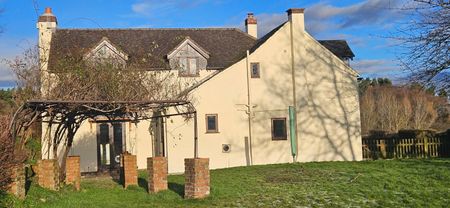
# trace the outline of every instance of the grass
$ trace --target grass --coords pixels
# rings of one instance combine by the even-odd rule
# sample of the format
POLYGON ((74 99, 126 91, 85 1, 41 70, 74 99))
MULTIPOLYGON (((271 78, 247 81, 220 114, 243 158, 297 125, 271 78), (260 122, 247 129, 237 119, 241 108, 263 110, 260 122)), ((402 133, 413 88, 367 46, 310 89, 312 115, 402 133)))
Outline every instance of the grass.
POLYGON ((182 175, 169 176, 169 190, 154 194, 147 194, 146 189, 146 178, 145 171, 141 172, 139 178, 139 186, 131 187, 125 190, 114 181, 106 179, 83 179, 82 184, 82 190, 76 193, 71 186, 65 186, 58 192, 51 191, 41 188, 34 183, 30 187, 27 198, 23 201, 3 196, 3 201, 11 206, 22 207, 447 207, 450 202, 450 160, 437 159, 433 160, 385 160, 357 162, 330 162, 286 164, 244 167, 216 170, 211 171, 211 196, 202 200, 183 200, 184 179, 182 175))

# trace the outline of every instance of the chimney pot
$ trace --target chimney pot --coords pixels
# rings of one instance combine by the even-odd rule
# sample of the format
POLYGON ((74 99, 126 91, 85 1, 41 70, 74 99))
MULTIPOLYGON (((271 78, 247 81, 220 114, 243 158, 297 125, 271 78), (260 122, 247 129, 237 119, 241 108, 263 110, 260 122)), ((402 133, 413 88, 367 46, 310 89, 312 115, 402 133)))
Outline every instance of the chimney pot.
POLYGON ((38 22, 53 22, 57 23, 57 19, 55 15, 52 13, 52 9, 50 7, 46 7, 44 12, 40 17, 39 15, 38 22))
POLYGON ((251 24, 257 24, 257 22, 256 18, 255 18, 253 13, 248 13, 245 22, 246 25, 251 24))
POLYGON ((51 14, 52 12, 52 8, 48 7, 46 8, 45 9, 45 13, 47 14, 51 14))

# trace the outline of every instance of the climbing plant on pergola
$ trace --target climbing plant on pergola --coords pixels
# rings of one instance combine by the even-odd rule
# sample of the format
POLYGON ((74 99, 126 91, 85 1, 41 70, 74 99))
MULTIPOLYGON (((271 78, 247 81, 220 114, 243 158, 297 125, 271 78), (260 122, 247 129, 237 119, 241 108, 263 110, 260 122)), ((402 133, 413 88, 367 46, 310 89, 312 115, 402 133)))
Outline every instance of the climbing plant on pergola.
POLYGON ((119 121, 125 119, 131 121, 150 120, 154 118, 177 116, 184 116, 190 119, 194 119, 194 156, 198 157, 197 148, 197 117, 195 108, 190 101, 181 100, 136 101, 69 101, 47 100, 30 100, 23 104, 17 111, 14 116, 11 126, 12 134, 15 137, 21 135, 33 122, 47 122, 50 133, 53 125, 55 128, 49 141, 49 148, 53 147, 53 158, 57 158, 62 159, 61 168, 61 173, 64 173, 65 159, 68 155, 69 151, 72 146, 75 134, 83 122, 88 119, 96 119, 101 116, 107 118, 109 122, 119 121), (60 145, 64 147, 62 155, 57 155, 57 150, 60 145), (170 108, 174 108, 174 113, 167 113, 170 108), (155 112, 163 113, 155 115, 155 112))
POLYGON ((73 142, 74 135, 85 120, 90 119, 96 120, 100 117, 105 117, 112 122, 126 119, 130 121, 148 120, 159 117, 182 116, 194 120, 194 153, 197 158, 197 126, 196 111, 189 93, 193 89, 202 81, 191 77, 185 78, 179 77, 175 71, 167 70, 144 70, 139 63, 124 65, 113 59, 85 60, 81 58, 68 57, 53 64, 51 68, 42 68, 44 61, 40 59, 38 47, 25 51, 23 56, 8 62, 9 66, 18 78, 18 90, 16 96, 16 100, 19 106, 13 117, 10 128, 13 138, 20 138, 18 143, 24 145, 28 138, 24 136, 34 122, 46 122, 51 139, 49 147, 53 147, 53 158, 62 159, 61 170, 63 174, 65 161, 73 142), (60 145, 64 147, 62 154, 57 156, 60 145))

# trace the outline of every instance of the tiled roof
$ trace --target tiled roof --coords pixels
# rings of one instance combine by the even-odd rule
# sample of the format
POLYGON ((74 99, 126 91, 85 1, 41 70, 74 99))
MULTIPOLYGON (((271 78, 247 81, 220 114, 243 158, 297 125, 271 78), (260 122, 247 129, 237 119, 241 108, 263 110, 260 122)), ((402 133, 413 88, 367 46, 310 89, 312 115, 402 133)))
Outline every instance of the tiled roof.
POLYGON ((209 56, 207 69, 224 69, 241 59, 250 48, 255 44, 256 40, 245 33, 237 29, 219 28, 204 29, 57 29, 52 38, 49 62, 49 67, 55 66, 57 61, 66 57, 77 58, 81 58, 100 43, 105 37, 120 50, 128 55, 128 63, 138 64, 145 69, 168 69, 168 62, 165 56, 188 37, 193 40, 201 47, 209 52, 209 56))
MULTIPOLYGON (((158 70, 169 69, 169 65, 166 56, 188 37, 194 41, 209 53, 207 69, 224 69, 238 61, 245 56, 246 50, 254 51, 286 24, 284 23, 261 38, 257 40, 238 29, 230 28, 176 29, 57 29, 52 38, 49 62, 49 69, 56 65, 57 61, 69 57, 77 59, 81 59, 95 47, 105 38, 106 38, 119 50, 128 55, 128 64, 137 64, 144 69, 151 70, 158 70)), ((340 58, 353 58, 354 54, 345 40, 319 40, 320 43, 333 53, 340 58)))
POLYGON ((354 54, 345 40, 319 40, 317 41, 329 50, 334 54, 340 58, 352 58, 355 56, 354 54))

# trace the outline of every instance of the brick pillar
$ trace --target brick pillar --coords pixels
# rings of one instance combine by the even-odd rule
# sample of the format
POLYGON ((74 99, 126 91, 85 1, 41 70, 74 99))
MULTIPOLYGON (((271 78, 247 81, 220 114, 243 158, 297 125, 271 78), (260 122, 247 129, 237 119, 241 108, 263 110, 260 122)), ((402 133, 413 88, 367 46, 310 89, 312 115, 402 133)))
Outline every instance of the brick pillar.
POLYGON ((149 193, 155 193, 163 190, 167 190, 168 188, 167 176, 168 174, 168 167, 167 158, 165 157, 151 157, 147 158, 148 180, 148 189, 149 193))
POLYGON ((12 168, 11 181, 11 185, 10 183, 8 192, 21 199, 24 199, 25 197, 26 190, 25 187, 26 179, 25 174, 25 170, 24 165, 20 164, 12 168))
POLYGON ((59 165, 57 160, 53 159, 47 159, 45 160, 40 160, 38 163, 38 170, 39 168, 38 175, 38 182, 41 187, 47 188, 53 190, 58 190, 59 188, 59 165))
POLYGON ((66 174, 65 183, 68 184, 73 184, 76 190, 80 190, 81 173, 80 172, 80 156, 68 156, 66 160, 66 174))
POLYGON ((122 161, 123 167, 123 176, 124 180, 123 182, 124 188, 126 188, 130 185, 136 185, 138 184, 137 169, 137 162, 136 155, 124 154, 122 156, 123 163, 122 161))
POLYGON ((210 181, 209 162, 209 158, 186 158, 185 161, 185 198, 189 199, 194 198, 202 198, 207 197, 210 193, 210 181))

